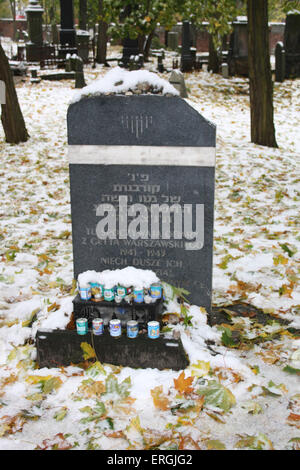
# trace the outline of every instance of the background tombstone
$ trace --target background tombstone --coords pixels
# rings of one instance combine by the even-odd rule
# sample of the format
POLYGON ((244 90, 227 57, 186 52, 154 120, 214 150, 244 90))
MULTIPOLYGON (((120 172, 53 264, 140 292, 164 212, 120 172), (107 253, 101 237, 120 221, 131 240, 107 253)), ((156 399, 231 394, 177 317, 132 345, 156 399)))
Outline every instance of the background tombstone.
POLYGON ((26 60, 29 62, 38 62, 44 58, 44 51, 45 45, 43 41, 43 9, 37 0, 30 0, 26 12, 28 24, 29 40, 26 44, 26 60))
POLYGON ((122 59, 121 60, 120 65, 124 67, 128 67, 131 59, 132 58, 139 56, 139 52, 138 39, 132 39, 128 37, 124 38, 124 39, 122 43, 123 47, 122 59))
POLYGON ((176 89, 179 91, 181 97, 184 98, 188 98, 188 95, 185 83, 184 76, 180 71, 176 71, 174 69, 171 73, 171 75, 169 81, 174 87, 176 89))
POLYGON ((193 69, 193 60, 191 52, 191 42, 190 25, 189 21, 183 21, 182 28, 182 38, 181 59, 181 71, 184 72, 191 72, 193 69))
POLYGON ((162 73, 164 72, 163 55, 159 53, 158 55, 157 53, 157 68, 158 72, 162 73))
POLYGON ((167 47, 172 50, 175 51, 178 49, 179 41, 179 36, 178 32, 172 31, 168 31, 170 32, 167 32, 168 41, 167 42, 167 47))
POLYGON ((74 68, 75 70, 75 88, 82 88, 86 86, 85 80, 84 77, 83 64, 83 60, 78 56, 77 55, 74 68))
POLYGON ((283 82, 285 78, 285 53, 284 46, 282 42, 278 42, 276 45, 275 52, 275 81, 278 82, 283 82))
POLYGON ((233 22, 233 31, 230 37, 230 43, 229 48, 228 55, 229 75, 237 75, 248 76, 248 22, 247 17, 238 17, 238 19, 233 22))
MULTIPOLYGON (((123 39, 122 43, 123 49, 121 62, 120 60, 119 65, 123 67, 128 68, 132 57, 132 60, 139 55, 140 51, 139 47, 138 38, 132 39, 128 36, 123 39)), ((131 11, 139 7, 134 1, 132 5, 126 5, 126 6, 120 15, 120 20, 121 22, 133 12, 131 11)))
POLYGON ((73 247, 74 277, 85 271, 123 268, 127 266, 152 270, 163 280, 177 286, 185 288, 191 293, 188 297, 191 302, 204 307, 209 311, 211 307, 214 199, 215 148, 216 138, 215 126, 202 117, 198 112, 177 96, 149 95, 102 95, 86 97, 70 105, 68 111, 68 133, 73 247), (148 232, 140 237, 129 235, 132 225, 125 225, 132 220, 129 215, 132 204, 138 204, 143 218, 138 225, 149 219, 148 232), (102 209, 116 217, 116 231, 104 239, 100 232, 102 209), (151 217, 153 206, 159 211, 160 231, 151 233, 154 226, 151 217), (162 223, 168 223, 168 212, 170 216, 170 235, 162 239, 162 223), (180 230, 175 228, 175 213, 183 217, 180 230))
POLYGON ((229 79, 229 67, 227 63, 222 63, 221 66, 221 71, 223 78, 227 79, 228 77, 229 79))
POLYGON ((284 33, 284 45, 285 51, 286 65, 285 74, 286 78, 295 78, 300 77, 300 12, 292 11, 286 18, 286 23, 284 33))
POLYGON ((81 30, 77 30, 76 33, 76 42, 79 58, 80 56, 84 63, 88 63, 89 61, 89 46, 90 36, 88 31, 81 30))
POLYGON ((77 53, 76 42, 76 34, 74 26, 73 0, 60 0, 60 8, 61 16, 60 27, 60 31, 59 35, 60 39, 59 58, 64 59, 68 53, 72 54, 77 53))

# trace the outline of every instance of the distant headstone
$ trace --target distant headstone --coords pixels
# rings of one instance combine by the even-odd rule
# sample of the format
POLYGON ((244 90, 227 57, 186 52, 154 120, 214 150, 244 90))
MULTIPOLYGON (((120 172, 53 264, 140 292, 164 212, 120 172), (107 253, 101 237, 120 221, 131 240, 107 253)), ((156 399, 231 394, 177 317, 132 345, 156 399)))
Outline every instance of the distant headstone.
POLYGON ((74 21, 73 0, 60 0, 60 25, 59 40, 60 44, 59 49, 59 59, 65 59, 67 54, 72 54, 77 53, 76 40, 76 34, 74 26, 74 21))
POLYGON ((77 50, 78 56, 82 59, 84 63, 88 63, 89 61, 89 45, 90 37, 88 31, 81 30, 77 30, 79 31, 76 31, 76 40, 77 50))
POLYGON ((29 62, 38 62, 44 58, 44 54, 43 29, 43 14, 44 10, 37 0, 30 0, 26 12, 28 24, 29 39, 26 45, 26 60, 29 62))
POLYGON ((227 63, 222 63, 221 66, 221 71, 223 78, 229 78, 229 67, 227 63))
POLYGON ((187 289, 191 294, 187 296, 192 303, 211 309, 214 202, 214 184, 216 132, 216 127, 178 96, 146 95, 105 95, 86 97, 71 104, 68 110, 68 133, 73 247, 74 277, 87 270, 101 270, 122 268, 128 266, 153 270, 162 280, 187 289))
POLYGON ((286 16, 286 21, 284 35, 284 43, 286 62, 286 67, 285 72, 286 78, 295 78, 300 77, 300 11, 292 11, 286 16))
POLYGON ((285 53, 284 46, 282 42, 278 42, 276 45, 275 52, 275 81, 278 82, 283 82, 285 78, 285 53))
POLYGON ((65 71, 67 72, 71 72, 72 70, 72 65, 71 56, 69 53, 66 57, 65 64, 65 71))
POLYGON ((179 92, 181 97, 184 98, 188 98, 188 95, 185 83, 184 76, 180 71, 177 71, 173 70, 170 77, 169 81, 179 92))
POLYGON ((82 88, 86 86, 86 85, 84 77, 83 64, 83 60, 78 56, 77 55, 75 66, 74 64, 75 74, 75 88, 82 88))
POLYGON ((39 78, 37 74, 37 69, 33 68, 32 70, 31 68, 31 75, 30 82, 33 83, 39 83, 41 80, 40 76, 39 78))
POLYGON ((123 41, 123 49, 122 58, 120 64, 120 65, 124 67, 128 67, 131 57, 134 57, 139 55, 139 51, 138 40, 136 39, 131 39, 130 37, 126 37, 123 41))
POLYGON ((236 21, 233 22, 233 31, 230 37, 230 43, 229 48, 228 55, 229 75, 237 75, 248 76, 248 24, 247 17, 238 17, 236 21))
POLYGON ((74 17, 73 4, 73 0, 60 0, 60 42, 61 46, 72 48, 76 48, 76 34, 74 26, 74 17))
POLYGON ((158 54, 157 57, 157 68, 158 72, 163 73, 164 71, 163 58, 162 54, 158 54))
POLYGON ((181 59, 181 71, 184 72, 191 72, 193 69, 193 60, 191 52, 191 44, 190 25, 189 21, 183 21, 182 28, 182 38, 181 59))
POLYGON ((173 31, 169 31, 171 32, 168 32, 168 42, 167 40, 168 48, 169 48, 174 51, 177 50, 179 42, 179 36, 178 32, 173 31))

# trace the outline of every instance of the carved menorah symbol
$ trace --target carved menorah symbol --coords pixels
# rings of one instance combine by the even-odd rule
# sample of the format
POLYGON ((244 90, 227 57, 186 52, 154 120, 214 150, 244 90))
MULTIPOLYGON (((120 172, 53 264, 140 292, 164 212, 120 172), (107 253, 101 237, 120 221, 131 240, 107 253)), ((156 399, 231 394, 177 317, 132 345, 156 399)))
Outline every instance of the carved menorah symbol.
POLYGON ((145 115, 141 114, 137 115, 128 115, 126 114, 121 116, 121 120, 122 126, 123 128, 128 130, 131 134, 135 135, 136 139, 139 139, 143 134, 153 123, 153 119, 152 115, 145 115))

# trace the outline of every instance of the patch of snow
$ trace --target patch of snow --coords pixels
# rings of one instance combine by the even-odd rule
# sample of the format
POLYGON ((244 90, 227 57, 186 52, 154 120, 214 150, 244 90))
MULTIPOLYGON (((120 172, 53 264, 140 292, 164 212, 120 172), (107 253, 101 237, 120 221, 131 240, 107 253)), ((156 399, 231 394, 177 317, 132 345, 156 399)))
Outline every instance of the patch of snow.
POLYGON ((141 83, 145 82, 157 90, 162 90, 162 94, 171 94, 175 96, 179 96, 179 92, 167 81, 161 78, 156 74, 146 70, 128 71, 116 66, 104 76, 78 91, 72 98, 71 103, 75 103, 85 97, 97 96, 110 93, 117 94, 121 94, 134 89, 141 83))
POLYGON ((149 270, 142 270, 129 266, 123 269, 111 270, 106 270, 101 272, 97 272, 92 270, 79 274, 78 279, 78 283, 80 287, 88 287, 90 282, 98 282, 99 284, 103 284, 107 288, 111 288, 115 286, 120 285, 126 287, 145 288, 149 288, 151 284, 155 283, 159 281, 159 279, 153 271, 149 270))

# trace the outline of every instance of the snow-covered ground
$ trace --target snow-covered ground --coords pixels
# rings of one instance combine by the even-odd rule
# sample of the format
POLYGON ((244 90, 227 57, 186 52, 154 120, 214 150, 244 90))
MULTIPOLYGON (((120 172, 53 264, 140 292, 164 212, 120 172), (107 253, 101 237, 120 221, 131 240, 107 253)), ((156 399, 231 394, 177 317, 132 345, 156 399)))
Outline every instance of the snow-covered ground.
MULTIPOLYGON (((3 132, 0 128, 1 182, 0 236, 1 244, 0 290, 0 449, 70 448, 75 449, 228 448, 297 448, 300 444, 300 381, 300 340, 296 333, 276 321, 276 316, 288 320, 293 328, 300 328, 299 252, 300 248, 299 221, 300 80, 289 80, 275 86, 275 115, 278 150, 250 144, 248 83, 244 78, 227 79, 202 71, 185 76, 191 105, 217 125, 217 150, 213 294, 214 306, 225 306, 236 300, 249 303, 271 315, 274 321, 263 324, 252 320, 251 316, 231 317, 232 324, 222 328, 208 326, 205 312, 194 305, 186 310, 192 317, 192 327, 180 323, 170 328, 179 331, 191 365, 183 372, 123 368, 96 363, 85 369, 73 366, 62 369, 36 369, 34 337, 38 327, 65 327, 70 319, 74 289, 72 285, 72 253, 66 125, 67 106, 77 92, 72 81, 17 84, 17 91, 30 137, 28 142, 16 146, 3 143, 3 132), (239 344, 232 343, 232 335, 241 334, 239 344)), ((104 73, 105 69, 86 69, 87 84, 104 73)), ((170 294, 166 312, 182 314, 170 294)))

